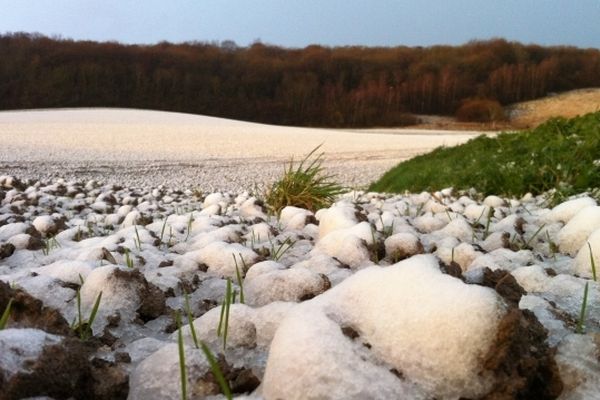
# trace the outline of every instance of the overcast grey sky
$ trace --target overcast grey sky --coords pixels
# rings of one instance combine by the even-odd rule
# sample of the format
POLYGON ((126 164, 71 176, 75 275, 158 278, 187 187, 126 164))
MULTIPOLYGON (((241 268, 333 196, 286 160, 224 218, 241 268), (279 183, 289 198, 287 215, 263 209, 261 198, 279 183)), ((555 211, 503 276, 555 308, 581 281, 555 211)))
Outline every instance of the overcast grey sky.
POLYGON ((384 46, 406 45, 459 44, 475 39, 501 37, 526 43, 536 43, 544 45, 569 45, 600 48, 600 0, 305 0, 49 0, 0 0, 0 32, 35 32, 75 39, 112 40, 127 43, 155 43, 163 40, 177 42, 196 40, 200 41, 233 40, 243 47, 257 40, 267 43, 291 47, 303 47, 309 44, 384 46))

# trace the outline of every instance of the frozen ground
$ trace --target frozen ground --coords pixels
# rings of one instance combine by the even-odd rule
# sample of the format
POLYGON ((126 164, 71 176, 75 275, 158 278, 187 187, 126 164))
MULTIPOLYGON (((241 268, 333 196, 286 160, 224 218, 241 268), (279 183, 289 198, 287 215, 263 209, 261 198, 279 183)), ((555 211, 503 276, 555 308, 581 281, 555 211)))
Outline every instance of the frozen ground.
POLYGON ((341 182, 352 187, 366 186, 400 161, 442 145, 453 145, 464 142, 477 134, 451 131, 390 130, 340 130, 282 127, 170 112, 115 109, 70 109, 65 110, 8 111, 0 112, 0 172, 38 179, 56 177, 87 180, 94 179, 112 183, 145 186, 164 184, 170 187, 200 188, 205 191, 247 189, 255 183, 259 184, 271 181, 281 173, 283 163, 293 157, 298 160, 321 143, 326 154, 328 172, 337 175, 341 182))
POLYGON ((397 195, 355 192, 341 196, 333 206, 315 212, 293 207, 284 208, 278 217, 267 212, 261 202, 247 193, 216 192, 209 194, 164 188, 137 188, 70 181, 27 181, 0 175, 0 313, 13 301, 6 329, 0 331, 0 400, 36 397, 147 400, 182 399, 175 311, 186 311, 185 294, 189 294, 190 319, 185 315, 182 330, 189 399, 224 399, 203 353, 194 344, 190 321, 198 338, 212 348, 237 400, 380 399, 597 399, 600 392, 600 287, 592 271, 590 254, 600 266, 600 206, 585 194, 549 209, 544 196, 509 199, 443 190, 432 193, 397 195), (217 333, 228 279, 237 296, 228 312, 227 334, 217 333), (91 328, 94 337, 81 341, 95 302, 101 304, 91 328), (581 319, 581 307, 587 290, 587 310, 581 319))

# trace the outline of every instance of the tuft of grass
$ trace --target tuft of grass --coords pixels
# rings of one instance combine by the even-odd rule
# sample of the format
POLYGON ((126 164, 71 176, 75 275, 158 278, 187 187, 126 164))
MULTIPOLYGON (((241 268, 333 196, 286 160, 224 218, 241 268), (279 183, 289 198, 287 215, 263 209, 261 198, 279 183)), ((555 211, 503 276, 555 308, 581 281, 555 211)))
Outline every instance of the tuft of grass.
POLYGON ((343 187, 333 180, 333 176, 324 173, 323 162, 323 153, 316 154, 321 145, 314 148, 294 169, 294 163, 293 158, 290 162, 284 169, 283 176, 270 187, 267 191, 265 201, 268 206, 277 213, 287 206, 295 206, 307 209, 313 211, 330 206, 335 201, 336 197, 344 191, 343 187))
POLYGON ((495 137, 480 136, 462 145, 437 149, 429 153, 403 162, 389 171, 368 189, 373 191, 401 193, 405 191, 415 192, 436 190, 443 187, 453 187, 457 190, 466 190, 473 188, 486 195, 492 194, 510 196, 521 196, 529 192, 535 195, 553 190, 554 203, 574 193, 579 193, 600 187, 600 164, 597 159, 600 152, 600 111, 571 119, 558 118, 552 119, 534 129, 515 133, 502 133, 495 137))
POLYGON ((1 317, 0 318, 0 330, 6 329, 5 328, 8 320, 10 316, 13 299, 11 298, 8 303, 1 317))
MULTIPOLYGON (((100 291, 97 297, 89 317, 87 320, 84 319, 82 314, 81 307, 81 300, 80 289, 78 289, 76 293, 77 311, 77 320, 73 322, 71 326, 72 330, 78 333, 81 340, 87 340, 93 336, 92 326, 97 314, 100 304, 102 296, 102 291, 100 291)), ((80 274, 80 280, 83 285, 83 279, 80 274)))
POLYGON ((294 246, 296 242, 288 237, 281 244, 277 245, 273 242, 270 236, 268 238, 270 246, 270 256, 273 261, 278 261, 282 258, 284 254, 294 246))
POLYGON ((54 237, 50 237, 45 239, 44 238, 43 244, 44 242, 44 246, 42 249, 42 253, 46 256, 50 254, 51 250, 56 248, 60 248, 61 246, 57 239, 54 237))

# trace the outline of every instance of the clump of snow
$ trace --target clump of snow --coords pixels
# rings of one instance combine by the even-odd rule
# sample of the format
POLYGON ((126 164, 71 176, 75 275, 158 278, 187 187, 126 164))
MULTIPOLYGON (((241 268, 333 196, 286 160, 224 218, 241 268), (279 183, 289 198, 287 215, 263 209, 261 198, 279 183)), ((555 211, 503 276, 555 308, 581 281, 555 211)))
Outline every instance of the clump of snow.
POLYGON ((558 222, 567 223, 580 211, 585 208, 590 207, 596 206, 597 204, 595 200, 591 198, 586 196, 566 201, 556 206, 549 212, 544 216, 544 219, 550 222, 558 222))
POLYGON ((585 335, 571 334, 563 339, 557 350, 556 359, 564 385, 564 389, 560 399, 597 399, 600 392, 600 364, 597 359, 600 355, 600 341, 597 335, 585 335))
POLYGON ((574 215, 564 227, 558 232, 558 243, 560 251, 567 253, 573 257, 585 243, 591 233, 600 227, 600 206, 590 206, 582 209, 574 215))
POLYGON ((428 212, 428 213, 418 217, 413 220, 413 225, 421 232, 426 233, 430 233, 438 230, 442 228, 448 224, 448 220, 446 216, 442 216, 441 214, 433 214, 428 212))
POLYGON ((93 269, 93 267, 89 262, 70 260, 60 260, 51 264, 37 268, 35 272, 42 275, 46 275, 60 280, 64 282, 80 285, 80 278, 85 279, 93 269))
POLYGON ((207 265, 209 272, 223 276, 232 278, 236 278, 236 262, 241 273, 243 265, 250 266, 257 261, 258 255, 252 250, 238 243, 227 243, 218 241, 211 243, 199 250, 187 255, 193 257, 199 262, 207 265))
MULTIPOLYGON (((182 398, 178 347, 177 343, 169 343, 164 346, 142 361, 132 373, 130 377, 128 400, 178 400, 182 398)), ((186 346, 184 351, 188 378, 189 382, 199 382, 209 370, 208 362, 201 350, 186 346)), ((190 389, 196 396, 204 398, 211 393, 204 391, 210 387, 206 385, 196 385, 190 389)))
POLYGON ((365 265, 370 264, 370 254, 367 245, 372 244, 374 234, 369 223, 364 222, 344 228, 339 228, 328 232, 325 236, 321 236, 316 245, 315 250, 337 259, 353 268, 358 268, 365 265))
POLYGON ((573 265, 573 272, 580 276, 588 278, 592 278, 593 275, 592 270, 592 256, 596 270, 596 274, 600 276, 600 229, 595 229, 578 252, 573 265))
POLYGON ((483 203, 485 206, 497 208, 500 207, 505 206, 506 204, 505 200, 497 196, 492 195, 489 195, 484 199, 483 203))
POLYGON ((51 216, 47 215, 42 215, 44 216, 39 216, 34 219, 32 223, 38 232, 45 236, 50 234, 55 233, 57 228, 54 220, 51 216))
POLYGON ((268 398, 337 398, 341 399, 386 398, 402 396, 433 397, 475 397, 485 394, 494 382, 484 374, 481 360, 493 342, 497 325, 504 312, 504 305, 492 289, 464 284, 459 280, 441 273, 433 256, 416 256, 387 268, 373 267, 360 271, 317 299, 301 304, 282 323, 273 340, 263 383, 263 393, 268 398), (364 346, 356 345, 341 333, 344 326, 349 326, 360 335, 360 341, 369 344, 368 356, 364 356, 364 346), (388 371, 392 368, 401 373, 405 379, 398 379, 388 371), (337 391, 332 393, 328 382, 336 382, 337 391), (413 384, 417 384, 422 392, 415 391, 413 384), (291 381, 284 377, 295 376, 291 381))
POLYGON ((314 297, 328 289, 330 285, 329 280, 325 277, 300 266, 299 268, 283 269, 278 269, 255 276, 250 278, 246 277, 244 284, 244 291, 247 305, 255 306, 262 306, 277 301, 287 301, 296 302, 314 297))
POLYGON ((386 256, 391 260, 396 262, 423 252, 423 247, 417 236, 411 233, 397 233, 385 239, 384 244, 386 252, 386 256))
POLYGON ((493 270, 500 269, 511 271, 521 266, 528 265, 534 262, 535 260, 531 251, 527 250, 520 250, 516 252, 509 249, 499 248, 489 253, 480 255, 469 265, 467 269, 480 268, 488 267, 493 270))
POLYGON ((353 227, 358 222, 356 218, 356 209, 351 204, 345 203, 337 203, 329 208, 320 210, 315 214, 316 218, 319 222, 319 238, 324 238, 330 233, 334 231, 353 227))
POLYGON ((81 299, 81 306, 86 318, 90 313, 101 291, 102 292, 101 303, 93 326, 94 332, 102 332, 107 323, 107 318, 116 314, 119 314, 122 320, 131 321, 135 318, 136 311, 140 304, 140 299, 138 293, 139 289, 136 282, 128 280, 119 279, 115 272, 120 268, 114 265, 110 265, 96 268, 89 273, 82 286, 80 291, 81 299))
POLYGON ((520 286, 528 293, 535 292, 539 293, 545 291, 549 282, 549 278, 544 268, 539 265, 532 265, 530 266, 525 266, 518 268, 511 272, 511 273, 515 278, 520 286))
POLYGON ((282 209, 280 213, 280 222, 286 229, 290 229, 301 230, 306 225, 306 221, 308 217, 314 216, 314 214, 308 210, 296 207, 291 206, 287 206, 282 209))
POLYGON ((37 329, 20 329, 8 328, 0 331, 0 373, 3 373, 3 381, 7 381, 12 376, 20 372, 27 372, 31 366, 41 354, 45 346, 58 344, 62 340, 60 336, 53 335, 37 329))

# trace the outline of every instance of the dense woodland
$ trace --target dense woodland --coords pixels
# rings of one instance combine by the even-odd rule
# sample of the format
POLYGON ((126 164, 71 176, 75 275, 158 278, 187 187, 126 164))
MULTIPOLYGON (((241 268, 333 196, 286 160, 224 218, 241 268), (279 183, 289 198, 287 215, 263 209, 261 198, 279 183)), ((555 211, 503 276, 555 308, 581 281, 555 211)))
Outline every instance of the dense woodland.
POLYGON ((600 87, 600 50, 528 45, 497 39, 486 41, 473 41, 461 46, 405 47, 386 48, 309 46, 302 49, 287 49, 258 42, 246 47, 237 47, 234 42, 137 45, 56 39, 33 34, 16 33, 0 36, 0 109, 63 107, 126 107, 178 111, 277 124, 315 126, 396 126, 412 122, 411 114, 455 114, 466 103, 473 105, 474 98, 490 105, 496 102, 504 104, 541 97, 549 93, 585 87, 600 87))

